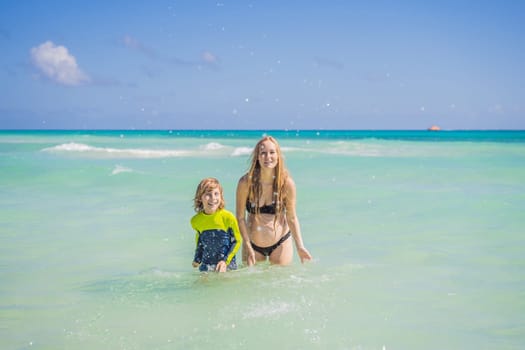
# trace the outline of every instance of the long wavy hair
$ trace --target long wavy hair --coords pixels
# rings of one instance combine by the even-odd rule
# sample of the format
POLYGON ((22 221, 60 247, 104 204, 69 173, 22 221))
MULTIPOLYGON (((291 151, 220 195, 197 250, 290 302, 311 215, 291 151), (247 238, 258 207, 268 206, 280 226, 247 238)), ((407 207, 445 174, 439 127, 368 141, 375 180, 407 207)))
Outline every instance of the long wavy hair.
POLYGON ((251 156, 251 163, 247 174, 249 189, 248 199, 250 203, 255 204, 255 210, 256 214, 259 214, 259 204, 262 193, 262 186, 260 181, 261 171, 261 166, 258 160, 262 145, 263 142, 268 141, 272 142, 276 148, 278 160, 275 168, 275 172, 273 182, 273 196, 272 201, 276 209, 276 214, 283 214, 285 209, 286 195, 285 185, 288 177, 288 171, 285 166, 283 156, 279 144, 276 139, 271 136, 266 136, 258 141, 253 150, 251 156))
POLYGON ((197 212, 202 212, 204 209, 203 204, 201 199, 203 194, 216 188, 218 188, 220 192, 220 201, 218 209, 222 209, 225 207, 225 203, 222 186, 219 181, 215 178, 206 178, 201 181, 197 187, 194 198, 193 203, 194 201, 194 210, 197 212))

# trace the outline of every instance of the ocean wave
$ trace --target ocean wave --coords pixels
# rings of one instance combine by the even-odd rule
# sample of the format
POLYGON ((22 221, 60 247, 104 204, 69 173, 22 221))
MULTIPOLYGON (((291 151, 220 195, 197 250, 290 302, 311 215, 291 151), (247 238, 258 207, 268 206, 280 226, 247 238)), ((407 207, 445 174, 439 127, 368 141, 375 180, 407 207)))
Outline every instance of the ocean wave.
POLYGON ((325 144, 321 148, 311 147, 308 149, 304 148, 292 150, 295 151, 306 152, 322 154, 337 155, 345 157, 396 157, 411 157, 425 155, 427 154, 437 156, 435 148, 431 145, 418 145, 418 147, 413 147, 413 144, 401 141, 367 142, 345 141, 337 141, 325 144))
POLYGON ((213 142, 211 142, 201 147, 204 150, 216 150, 223 149, 225 146, 219 143, 213 142))
POLYGON ((184 150, 166 150, 144 149, 122 149, 102 147, 95 147, 84 144, 72 142, 42 149, 43 152, 72 154, 77 154, 89 157, 114 158, 160 158, 177 157, 192 156, 191 152, 184 150))
MULTIPOLYGON (((150 158, 205 157, 243 157, 251 155, 254 147, 225 145, 217 142, 210 142, 186 149, 161 149, 97 147, 82 143, 70 142, 42 149, 44 152, 93 158, 135 158, 146 159, 150 158)), ((299 153, 324 154, 339 155, 345 157, 408 157, 426 154, 437 156, 439 152, 431 145, 420 145, 416 148, 405 142, 389 142, 375 143, 348 141, 339 141, 320 144, 310 143, 299 146, 282 147, 283 153, 299 153)))
POLYGON ((254 148, 244 147, 236 147, 231 154, 233 156, 239 156, 250 155, 253 149, 254 148))
POLYGON ((120 173, 131 172, 133 172, 133 170, 129 168, 120 165, 116 165, 111 174, 112 175, 116 175, 120 173))
POLYGON ((91 158, 163 158, 186 157, 200 157, 219 156, 232 157, 245 156, 251 154, 253 148, 247 147, 233 147, 224 145, 220 143, 214 142, 207 143, 194 149, 149 149, 137 148, 123 149, 107 147, 97 147, 86 144, 73 142, 69 142, 54 146, 45 148, 40 151, 49 153, 74 155, 91 158))
POLYGON ((204 145, 199 148, 204 151, 212 151, 210 152, 219 151, 224 151, 224 154, 227 154, 233 157, 249 155, 252 153, 253 148, 249 147, 233 147, 232 151, 232 147, 228 146, 215 142, 211 142, 204 145))

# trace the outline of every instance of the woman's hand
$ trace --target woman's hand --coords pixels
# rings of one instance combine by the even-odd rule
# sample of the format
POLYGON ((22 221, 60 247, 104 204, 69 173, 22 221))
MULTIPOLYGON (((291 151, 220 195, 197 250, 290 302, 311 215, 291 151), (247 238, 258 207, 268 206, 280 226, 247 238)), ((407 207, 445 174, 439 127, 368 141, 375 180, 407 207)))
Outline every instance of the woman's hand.
POLYGON ((199 266, 200 264, 200 263, 193 261, 192 264, 193 267, 195 268, 199 266))
POLYGON ((247 265, 250 266, 254 265, 256 262, 255 256, 255 252, 253 249, 253 248, 249 242, 245 242, 244 247, 243 249, 245 250, 246 258, 247 265))
POLYGON ((308 250, 304 247, 298 247, 297 250, 297 252, 301 260, 301 263, 303 263, 312 259, 312 257, 308 250))

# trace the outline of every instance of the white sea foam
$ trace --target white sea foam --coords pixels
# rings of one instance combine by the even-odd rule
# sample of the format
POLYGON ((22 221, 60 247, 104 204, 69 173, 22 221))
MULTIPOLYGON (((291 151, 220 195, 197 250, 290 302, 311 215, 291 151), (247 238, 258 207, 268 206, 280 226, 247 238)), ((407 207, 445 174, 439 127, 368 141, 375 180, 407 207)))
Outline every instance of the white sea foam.
MULTIPOLYGON (((253 151, 253 147, 240 146, 241 147, 232 147, 216 142, 211 142, 201 145, 194 149, 167 149, 123 148, 97 147, 82 143, 70 142, 51 147, 45 148, 41 151, 60 154, 80 155, 84 157, 95 158, 138 158, 142 159, 155 158, 159 158, 225 156, 237 157, 250 155, 253 151)), ((310 144, 306 147, 282 147, 283 153, 311 153, 330 154, 355 157, 405 157, 416 156, 423 152, 428 152, 428 150, 416 150, 409 148, 403 143, 393 144, 371 144, 358 142, 339 141, 319 147, 310 144)))
POLYGON ((55 147, 45 148, 44 151, 66 151, 81 152, 85 152, 95 150, 97 149, 88 145, 76 143, 70 142, 72 143, 67 143, 56 146, 55 147))
POLYGON ((123 149, 100 147, 95 147, 84 144, 71 142, 43 149, 42 151, 53 153, 63 153, 80 154, 89 157, 114 158, 158 158, 179 157, 190 156, 192 153, 186 150, 140 149, 123 149))
POLYGON ((268 303, 258 304, 254 306, 249 310, 243 314, 243 319, 262 318, 273 318, 279 315, 287 313, 293 310, 293 306, 289 303, 283 302, 272 302, 268 303))
POLYGON ((129 172, 133 172, 133 170, 129 168, 120 165, 116 165, 111 174, 112 175, 116 175, 120 173, 129 172))
POLYGON ((225 146, 219 143, 213 142, 211 142, 207 144, 203 146, 202 145, 202 149, 207 150, 218 150, 224 148, 225 146))
POLYGON ((234 149, 231 155, 234 156, 242 156, 251 154, 253 148, 245 147, 238 147, 234 149))

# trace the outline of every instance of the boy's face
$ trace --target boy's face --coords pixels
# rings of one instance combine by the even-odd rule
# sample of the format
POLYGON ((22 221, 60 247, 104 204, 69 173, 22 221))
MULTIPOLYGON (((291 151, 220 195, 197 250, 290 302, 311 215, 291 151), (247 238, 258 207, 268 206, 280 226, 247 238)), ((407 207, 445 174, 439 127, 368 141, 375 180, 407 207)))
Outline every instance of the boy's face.
POLYGON ((201 199, 203 205, 203 209, 206 214, 213 214, 218 209, 221 202, 221 196, 219 188, 214 188, 212 189, 207 189, 201 197, 200 199, 201 199))

